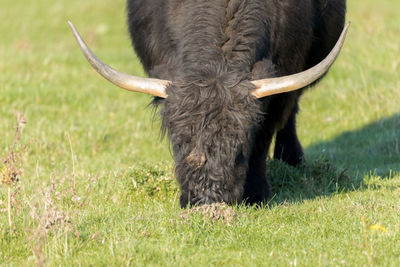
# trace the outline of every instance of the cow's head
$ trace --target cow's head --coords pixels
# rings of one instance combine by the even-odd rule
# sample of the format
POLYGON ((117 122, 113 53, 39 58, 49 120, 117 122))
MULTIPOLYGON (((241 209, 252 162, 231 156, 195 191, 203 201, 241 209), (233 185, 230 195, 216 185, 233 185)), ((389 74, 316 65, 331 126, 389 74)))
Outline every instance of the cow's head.
MULTIPOLYGON (((287 76, 257 80, 239 80, 232 72, 215 69, 211 66, 198 68, 203 74, 191 77, 179 76, 173 81, 135 77, 115 70, 103 63, 92 53, 71 23, 69 22, 73 32, 85 56, 94 69, 111 82, 127 90, 145 93, 158 97, 163 98, 161 112, 163 120, 163 129, 167 131, 173 148, 176 168, 176 175, 181 187, 181 205, 194 204, 206 204, 214 202, 225 202, 230 203, 241 200, 243 193, 243 185, 248 169, 250 149, 257 144, 252 144, 253 136, 258 125, 261 111, 256 99, 272 95, 293 91, 307 86, 323 76, 333 64, 342 47, 349 24, 347 24, 335 46, 326 58, 317 65, 303 72, 287 76)), ((186 73, 196 73, 196 66, 186 66, 194 69, 186 73)))

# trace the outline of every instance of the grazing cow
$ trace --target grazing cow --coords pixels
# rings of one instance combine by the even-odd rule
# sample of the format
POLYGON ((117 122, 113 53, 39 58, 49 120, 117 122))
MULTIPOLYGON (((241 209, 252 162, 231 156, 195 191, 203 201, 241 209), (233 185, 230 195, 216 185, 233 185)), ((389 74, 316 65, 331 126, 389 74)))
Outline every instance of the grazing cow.
POLYGON ((85 44, 70 22, 71 27, 87 59, 98 72, 113 83, 128 90, 142 92, 156 96, 154 103, 159 106, 162 119, 162 131, 167 134, 172 145, 176 176, 181 188, 180 206, 220 202, 233 203, 244 201, 248 203, 257 203, 265 201, 270 197, 270 188, 266 176, 266 159, 272 138, 276 135, 274 157, 294 166, 303 159, 303 151, 296 133, 296 116, 299 99, 305 88, 313 84, 326 73, 337 57, 343 44, 348 25, 344 28, 346 5, 344 0, 127 0, 128 24, 134 48, 150 78, 136 77, 116 71, 96 58, 85 44))

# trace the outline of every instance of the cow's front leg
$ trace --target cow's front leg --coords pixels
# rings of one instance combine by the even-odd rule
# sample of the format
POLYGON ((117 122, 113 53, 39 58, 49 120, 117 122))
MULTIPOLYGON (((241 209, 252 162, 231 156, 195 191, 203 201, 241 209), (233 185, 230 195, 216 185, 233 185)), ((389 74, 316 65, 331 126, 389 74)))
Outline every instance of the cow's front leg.
POLYGON ((263 202, 267 202, 271 196, 271 189, 266 176, 266 159, 271 142, 273 134, 273 129, 266 127, 266 123, 263 124, 264 129, 258 132, 255 138, 255 144, 252 150, 249 162, 246 181, 244 188, 243 200, 248 204, 258 204, 263 202))

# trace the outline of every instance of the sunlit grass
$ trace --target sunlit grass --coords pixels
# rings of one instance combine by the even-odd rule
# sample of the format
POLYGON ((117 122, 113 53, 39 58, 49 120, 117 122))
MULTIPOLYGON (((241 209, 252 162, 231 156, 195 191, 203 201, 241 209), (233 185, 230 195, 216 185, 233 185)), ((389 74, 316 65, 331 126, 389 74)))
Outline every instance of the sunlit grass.
MULTIPOLYGON (((268 162, 268 173, 275 195, 266 207, 233 206, 236 215, 234 223, 214 222, 197 215, 190 221, 183 221, 178 203, 179 193, 174 177, 172 161, 167 141, 160 141, 158 117, 149 105, 150 97, 120 90, 99 77, 90 68, 77 47, 66 22, 72 20, 95 52, 107 63, 120 70, 142 76, 143 70, 130 45, 125 22, 124 1, 51 1, 47 0, 23 1, 2 0, 0 4, 0 159, 9 156, 14 137, 17 113, 21 112, 27 121, 17 147, 24 168, 18 182, 12 185, 12 192, 15 196, 11 216, 16 229, 10 232, 7 208, 7 187, 0 184, 0 263, 14 266, 42 264, 53 265, 222 265, 253 266, 379 265, 400 265, 400 143, 400 30, 399 3, 395 1, 348 1, 348 18, 352 24, 343 52, 327 77, 317 86, 303 95, 298 123, 298 131, 305 149, 307 162, 296 169, 274 161, 268 162)), ((0 169, 4 170, 8 164, 1 162, 0 169)))

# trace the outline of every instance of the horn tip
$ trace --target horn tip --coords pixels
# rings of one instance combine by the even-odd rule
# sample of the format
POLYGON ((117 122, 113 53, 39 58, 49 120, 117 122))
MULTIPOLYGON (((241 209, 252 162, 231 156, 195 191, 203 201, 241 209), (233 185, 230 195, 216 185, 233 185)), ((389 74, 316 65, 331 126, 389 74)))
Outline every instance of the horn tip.
POLYGON ((345 25, 344 29, 347 31, 351 24, 351 21, 348 21, 345 25))
POLYGON ((69 20, 67 20, 67 22, 69 26, 69 28, 70 26, 72 30, 74 27, 75 29, 74 24, 71 24, 73 23, 69 20))

